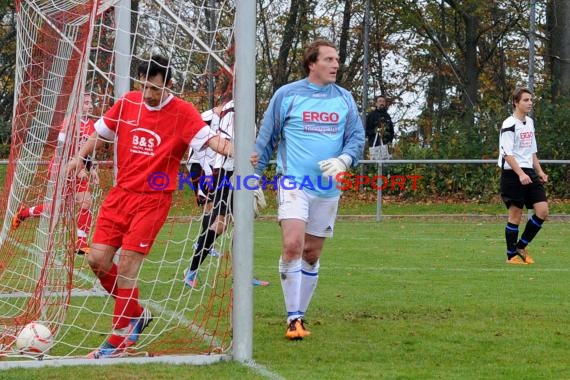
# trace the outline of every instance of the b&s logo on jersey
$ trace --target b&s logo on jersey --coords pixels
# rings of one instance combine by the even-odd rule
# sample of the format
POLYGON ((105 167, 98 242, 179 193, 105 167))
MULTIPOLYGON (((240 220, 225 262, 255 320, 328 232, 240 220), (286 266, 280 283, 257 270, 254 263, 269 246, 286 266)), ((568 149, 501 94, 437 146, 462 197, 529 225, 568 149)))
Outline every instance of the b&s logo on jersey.
POLYGON ((136 128, 131 130, 132 136, 132 141, 131 152, 133 153, 146 155, 150 156, 154 156, 154 148, 161 144, 161 140, 160 136, 153 131, 143 128, 136 128))

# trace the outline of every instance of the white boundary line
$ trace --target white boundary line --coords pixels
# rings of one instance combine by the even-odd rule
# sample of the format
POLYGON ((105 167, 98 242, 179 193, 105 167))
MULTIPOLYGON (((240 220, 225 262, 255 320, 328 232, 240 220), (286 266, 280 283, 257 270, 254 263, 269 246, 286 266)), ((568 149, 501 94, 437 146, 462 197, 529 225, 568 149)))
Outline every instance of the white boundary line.
MULTIPOLYGON (((108 295, 96 289, 91 290, 71 289, 71 297, 95 297, 93 296, 100 297, 106 296, 108 295)), ((0 294, 0 299, 11 298, 20 298, 25 297, 30 298, 33 294, 29 292, 25 292, 17 291, 19 292, 8 293, 4 293, 0 294)), ((64 296, 68 293, 60 292, 60 296, 64 296)), ((54 292, 49 293, 54 295, 54 292)))
POLYGON ((0 361, 0 370, 15 368, 33 368, 56 367, 66 366, 89 365, 99 365, 138 364, 161 363, 174 365, 179 364, 205 365, 232 360, 231 356, 227 355, 187 355, 183 356, 155 356, 133 357, 110 358, 100 359, 92 359, 73 357, 62 359, 50 359, 30 361, 0 361))
POLYGON ((277 374, 269 370, 264 366, 257 363, 253 360, 250 361, 247 361, 240 364, 242 364, 257 373, 269 379, 274 380, 284 380, 286 379, 277 374))

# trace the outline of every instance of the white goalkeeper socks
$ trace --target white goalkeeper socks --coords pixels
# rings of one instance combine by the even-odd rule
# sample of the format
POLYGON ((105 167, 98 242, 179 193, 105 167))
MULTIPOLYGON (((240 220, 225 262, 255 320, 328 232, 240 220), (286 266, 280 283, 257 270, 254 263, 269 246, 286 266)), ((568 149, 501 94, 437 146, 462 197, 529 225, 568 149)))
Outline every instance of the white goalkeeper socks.
POLYGON ((309 264, 304 260, 302 260, 301 283, 300 297, 299 304, 299 309, 303 316, 304 315, 309 305, 317 285, 318 279, 318 275, 320 264, 319 260, 313 265, 309 264))
POLYGON ((302 316, 300 309, 300 303, 301 284, 302 280, 301 271, 302 268, 301 259, 294 260, 286 263, 280 256, 279 263, 279 270, 283 294, 289 322, 294 319, 302 316))

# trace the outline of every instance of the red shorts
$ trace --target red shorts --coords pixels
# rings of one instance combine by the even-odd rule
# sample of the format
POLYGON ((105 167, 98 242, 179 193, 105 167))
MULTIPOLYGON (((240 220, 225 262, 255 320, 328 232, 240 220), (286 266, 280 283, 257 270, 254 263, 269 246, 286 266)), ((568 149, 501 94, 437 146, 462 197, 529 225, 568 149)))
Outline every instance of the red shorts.
POLYGON ((103 202, 100 208, 92 241, 97 244, 103 244, 148 255, 153 244, 168 215, 172 201, 172 192, 136 193, 117 187, 113 187, 103 202))

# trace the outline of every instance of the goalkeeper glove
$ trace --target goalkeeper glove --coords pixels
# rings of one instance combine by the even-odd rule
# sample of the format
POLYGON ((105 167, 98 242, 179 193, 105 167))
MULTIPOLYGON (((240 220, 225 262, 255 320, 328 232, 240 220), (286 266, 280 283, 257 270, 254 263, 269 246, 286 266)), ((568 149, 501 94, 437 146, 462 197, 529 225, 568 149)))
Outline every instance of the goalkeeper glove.
POLYGON ((339 156, 340 157, 327 159, 328 160, 319 161, 319 166, 324 176, 336 178, 339 173, 346 172, 352 163, 352 159, 349 155, 343 154, 339 156))
POLYGON ((260 176, 256 174, 254 174, 256 181, 256 185, 255 183, 256 188, 253 193, 254 197, 253 207, 254 211, 254 217, 258 217, 260 213, 260 209, 261 210, 266 207, 266 202, 265 197, 263 191, 260 186, 259 183, 260 176))

